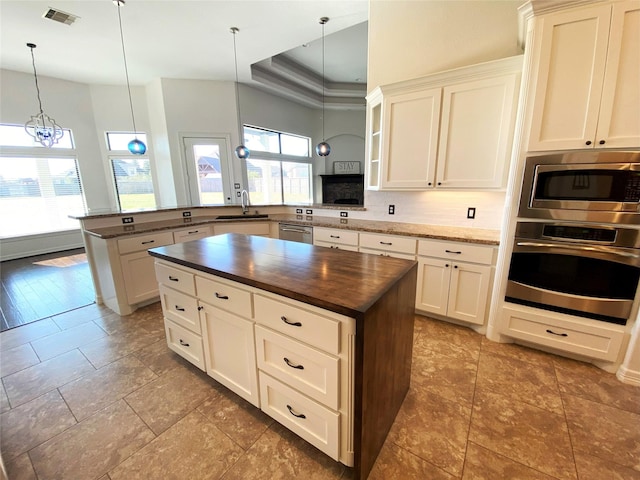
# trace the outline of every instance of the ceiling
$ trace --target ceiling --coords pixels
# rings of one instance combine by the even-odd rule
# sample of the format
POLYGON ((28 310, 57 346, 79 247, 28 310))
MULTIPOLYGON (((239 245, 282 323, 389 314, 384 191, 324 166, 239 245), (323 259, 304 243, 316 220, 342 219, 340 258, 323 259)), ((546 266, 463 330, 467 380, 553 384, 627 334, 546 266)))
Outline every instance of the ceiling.
MULTIPOLYGON (((158 78, 199 79, 222 81, 235 81, 232 27, 240 28, 236 38, 239 81, 314 107, 322 105, 324 95, 327 108, 350 108, 363 106, 366 92, 368 0, 339 1, 309 0, 200 0, 126 0, 121 12, 129 76, 132 85, 145 85, 158 78), (324 87, 322 72, 322 26, 318 20, 324 16, 331 18, 324 28, 325 36, 324 87)), ((36 43, 34 54, 38 74, 88 84, 122 85, 126 83, 118 19, 118 9, 111 0, 44 1, 30 0, 0 0, 0 66, 5 69, 31 73, 33 69, 27 42, 36 43), (75 22, 69 25, 42 17, 50 8, 77 16, 75 22)))

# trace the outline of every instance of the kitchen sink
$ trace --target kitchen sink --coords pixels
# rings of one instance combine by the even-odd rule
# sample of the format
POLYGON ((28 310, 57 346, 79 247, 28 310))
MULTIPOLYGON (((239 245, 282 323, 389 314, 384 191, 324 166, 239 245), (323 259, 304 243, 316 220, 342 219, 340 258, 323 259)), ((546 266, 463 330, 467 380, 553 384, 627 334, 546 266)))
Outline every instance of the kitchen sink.
POLYGON ((234 220, 245 219, 268 218, 268 214, 240 214, 238 215, 220 215, 216 217, 216 219, 223 220, 229 220, 233 219, 234 220))

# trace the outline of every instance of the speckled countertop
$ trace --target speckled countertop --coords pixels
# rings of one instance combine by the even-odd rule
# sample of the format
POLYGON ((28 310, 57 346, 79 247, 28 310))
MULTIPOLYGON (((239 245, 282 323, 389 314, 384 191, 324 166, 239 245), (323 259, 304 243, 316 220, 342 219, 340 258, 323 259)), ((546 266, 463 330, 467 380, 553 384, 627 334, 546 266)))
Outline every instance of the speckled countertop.
POLYGON ((223 220, 218 219, 214 216, 193 217, 189 219, 176 219, 117 226, 97 228, 85 230, 88 234, 105 239, 134 235, 172 229, 217 223, 274 221, 307 226, 334 228, 384 234, 389 234, 463 242, 491 245, 499 245, 500 232, 496 230, 434 225, 341 218, 286 214, 273 214, 266 218, 223 220))

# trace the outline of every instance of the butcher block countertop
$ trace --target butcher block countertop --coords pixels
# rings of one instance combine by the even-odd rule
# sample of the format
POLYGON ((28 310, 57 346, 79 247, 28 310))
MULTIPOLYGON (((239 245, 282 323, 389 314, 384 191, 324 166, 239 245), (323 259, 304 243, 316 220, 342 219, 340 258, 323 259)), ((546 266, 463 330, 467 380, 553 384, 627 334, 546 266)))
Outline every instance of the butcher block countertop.
POLYGON ((154 248, 148 251, 152 256, 197 270, 291 298, 312 305, 352 317, 364 312, 391 288, 395 282, 413 269, 418 263, 414 261, 376 255, 368 255, 342 250, 324 248, 302 243, 284 241, 257 236, 237 234, 223 234, 189 242, 154 248))
POLYGON ((354 480, 363 480, 367 478, 405 397, 410 385, 417 270, 417 262, 414 261, 319 247, 307 244, 232 233, 152 249, 148 252, 156 258, 234 281, 351 317, 355 320, 353 380, 353 426, 354 480))

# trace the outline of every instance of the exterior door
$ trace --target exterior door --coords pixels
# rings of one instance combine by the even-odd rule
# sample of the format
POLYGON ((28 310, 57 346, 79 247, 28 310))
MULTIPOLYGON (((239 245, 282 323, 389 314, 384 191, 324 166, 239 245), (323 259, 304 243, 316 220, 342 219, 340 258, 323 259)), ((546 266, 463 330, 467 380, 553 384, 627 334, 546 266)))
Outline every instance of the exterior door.
POLYGON ((227 139, 222 137, 184 137, 183 141, 185 153, 186 171, 191 202, 194 205, 221 205, 234 203, 233 192, 231 181, 232 168, 228 151, 227 139))

